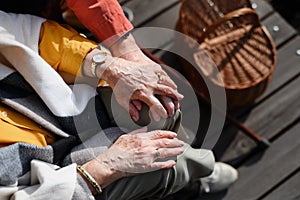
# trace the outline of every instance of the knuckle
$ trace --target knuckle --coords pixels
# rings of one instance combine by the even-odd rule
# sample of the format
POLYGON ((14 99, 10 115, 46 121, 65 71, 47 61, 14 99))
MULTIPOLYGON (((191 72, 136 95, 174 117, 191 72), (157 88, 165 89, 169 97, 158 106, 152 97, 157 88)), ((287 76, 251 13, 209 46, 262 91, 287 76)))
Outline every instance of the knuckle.
POLYGON ((155 136, 159 137, 163 136, 163 135, 162 131, 158 130, 156 131, 155 132, 155 136))
POLYGON ((122 141, 127 140, 128 136, 126 135, 122 135, 117 139, 120 141, 122 141))
POLYGON ((144 86, 143 88, 137 89, 135 92, 135 94, 141 97, 146 97, 147 96, 146 93, 146 89, 144 86))
POLYGON ((170 144, 170 140, 165 138, 163 139, 162 140, 162 144, 166 146, 170 144))

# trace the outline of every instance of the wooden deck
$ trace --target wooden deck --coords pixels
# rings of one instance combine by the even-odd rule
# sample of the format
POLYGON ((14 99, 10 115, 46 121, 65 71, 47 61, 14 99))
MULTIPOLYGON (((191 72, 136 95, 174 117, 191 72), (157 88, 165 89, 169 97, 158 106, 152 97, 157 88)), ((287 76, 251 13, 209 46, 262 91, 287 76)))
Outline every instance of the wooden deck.
MULTIPOLYGON (((257 100, 254 104, 235 113, 234 116, 247 127, 254 131, 259 135, 269 140, 271 144, 266 150, 262 149, 238 127, 229 122, 225 127, 219 142, 214 149, 218 160, 230 163, 238 168, 239 174, 239 179, 229 190, 219 194, 201 197, 196 197, 193 189, 182 191, 178 194, 170 198, 173 199, 206 199, 239 200, 296 200, 300 199, 300 125, 300 54, 300 37, 296 30, 287 23, 269 4, 262 0, 253 0, 254 6, 260 17, 263 24, 267 27, 275 42, 278 52, 278 57, 276 69, 271 83, 264 95, 257 100), (274 26, 278 26, 280 30, 274 31, 274 26)), ((180 0, 124 0, 120 2, 125 6, 133 10, 135 16, 133 23, 136 27, 161 27, 173 29, 177 20, 180 6, 180 0)), ((152 49, 151 51, 158 57, 171 66, 174 64, 173 58, 164 51, 152 49)), ((173 41, 171 36, 162 35, 159 39, 162 48, 167 49, 172 48, 173 41)))

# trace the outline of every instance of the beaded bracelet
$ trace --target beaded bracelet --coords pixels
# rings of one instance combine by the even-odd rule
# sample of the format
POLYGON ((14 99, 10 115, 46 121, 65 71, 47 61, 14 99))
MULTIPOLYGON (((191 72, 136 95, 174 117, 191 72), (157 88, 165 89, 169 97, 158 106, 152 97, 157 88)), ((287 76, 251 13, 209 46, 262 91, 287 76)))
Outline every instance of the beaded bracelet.
POLYGON ((91 175, 85 170, 80 166, 77 166, 77 169, 80 174, 87 180, 88 180, 88 181, 95 189, 97 193, 97 194, 102 193, 102 189, 101 187, 91 175))

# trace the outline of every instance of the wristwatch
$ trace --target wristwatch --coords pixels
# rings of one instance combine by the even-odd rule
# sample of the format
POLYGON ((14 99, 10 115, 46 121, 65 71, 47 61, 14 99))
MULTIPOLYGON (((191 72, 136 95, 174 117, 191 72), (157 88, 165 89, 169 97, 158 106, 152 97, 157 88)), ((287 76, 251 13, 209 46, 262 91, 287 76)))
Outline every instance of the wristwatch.
POLYGON ((91 70, 92 75, 96 77, 97 76, 96 73, 97 66, 105 62, 106 58, 106 54, 107 55, 105 52, 102 52, 95 54, 92 58, 91 70))

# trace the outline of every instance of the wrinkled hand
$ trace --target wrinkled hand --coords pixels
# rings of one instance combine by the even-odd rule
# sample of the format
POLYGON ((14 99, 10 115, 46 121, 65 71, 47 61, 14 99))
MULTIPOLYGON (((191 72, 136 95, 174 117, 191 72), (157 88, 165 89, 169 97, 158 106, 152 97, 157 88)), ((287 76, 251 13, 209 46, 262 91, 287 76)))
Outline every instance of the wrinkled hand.
MULTIPOLYGON (((130 61, 135 63, 137 68, 141 68, 144 66, 156 66, 148 70, 154 70, 157 66, 161 71, 161 67, 146 56, 139 47, 136 42, 133 36, 129 35, 130 36, 126 39, 122 39, 114 44, 114 45, 110 47, 111 53, 112 51, 113 56, 117 57, 122 58, 125 60, 130 61)), ((178 99, 170 98, 170 96, 166 95, 155 95, 160 102, 164 107, 164 108, 167 112, 168 116, 173 116, 175 110, 179 109, 180 105, 179 106, 179 101, 178 99)), ((135 100, 131 102, 133 105, 130 112, 133 117, 138 117, 138 111, 136 110, 140 110, 142 105, 141 101, 140 101, 135 100)), ((153 111, 152 116, 154 115, 156 120, 159 120, 159 116, 154 112, 153 111)))
MULTIPOLYGON (((140 66, 149 65, 156 65, 158 64, 154 62, 145 55, 138 46, 132 45, 132 46, 131 50, 124 54, 120 55, 117 56, 126 60, 131 61, 136 63, 140 66)), ((163 105, 167 112, 170 117, 174 115, 174 111, 180 108, 180 106, 179 101, 171 98, 167 96, 159 95, 157 95, 157 97, 163 105)), ((141 102, 134 102, 134 104, 137 108, 141 107, 141 102)), ((131 38, 127 39, 130 40, 130 39, 131 38)))
POLYGON ((103 74, 102 79, 106 80, 113 89, 116 99, 121 106, 127 110, 136 122, 139 118, 139 111, 141 108, 141 102, 143 102, 149 106, 152 116, 155 121, 159 121, 160 117, 166 118, 170 115, 174 115, 174 109, 179 106, 178 102, 184 97, 177 91, 177 86, 170 78, 165 71, 162 70, 161 66, 152 62, 148 64, 141 65, 140 63, 128 61, 121 58, 114 58, 114 62, 108 66, 103 74))
POLYGON ((109 168, 122 174, 125 176, 133 175, 137 173, 143 173, 173 167, 176 163, 174 160, 168 159, 169 157, 176 156, 180 154, 184 151, 183 147, 184 143, 176 138, 176 133, 168 131, 162 131, 140 132, 145 130, 140 129, 140 130, 122 136, 107 150, 96 158, 98 162, 102 163, 106 163, 109 168), (160 161, 157 159, 166 159, 166 161, 160 161))

